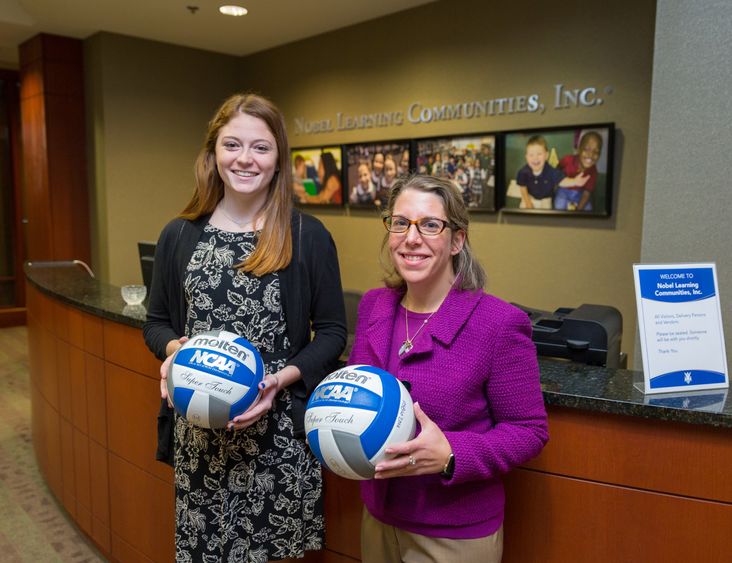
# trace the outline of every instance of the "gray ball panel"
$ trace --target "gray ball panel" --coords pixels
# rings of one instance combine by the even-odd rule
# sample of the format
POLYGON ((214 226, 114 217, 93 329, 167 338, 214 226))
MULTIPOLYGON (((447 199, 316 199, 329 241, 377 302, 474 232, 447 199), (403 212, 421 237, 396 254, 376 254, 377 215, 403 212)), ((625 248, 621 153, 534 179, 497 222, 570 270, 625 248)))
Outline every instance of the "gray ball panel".
POLYGON ((210 428, 224 428, 230 419, 230 413, 231 405, 228 403, 218 398, 208 395, 209 417, 209 422, 210 428))
POLYGON ((340 453, 354 472, 365 479, 369 479, 373 478, 375 471, 374 467, 365 455, 360 441, 360 437, 350 433, 332 429, 331 433, 340 453))

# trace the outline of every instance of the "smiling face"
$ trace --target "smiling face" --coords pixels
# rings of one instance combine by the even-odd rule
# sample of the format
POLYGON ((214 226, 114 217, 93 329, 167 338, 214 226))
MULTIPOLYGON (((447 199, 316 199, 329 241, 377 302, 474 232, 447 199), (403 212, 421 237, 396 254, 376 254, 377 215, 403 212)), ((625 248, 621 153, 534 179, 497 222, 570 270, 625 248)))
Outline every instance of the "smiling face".
POLYGON ((391 157, 385 161, 383 168, 384 168, 384 175, 387 181, 391 181, 395 178, 397 174, 397 170, 395 161, 391 157))
POLYGON ((358 176, 359 182, 363 187, 368 187, 371 178, 371 174, 369 169, 366 164, 360 164, 358 168, 358 176))
POLYGON ((277 168, 278 152, 275 137, 262 119, 243 113, 237 113, 229 122, 220 129, 216 144, 215 154, 217 170, 223 181, 226 195, 264 201, 277 168))
POLYGON ((384 167, 384 155, 381 153, 375 153, 373 160, 373 169, 376 174, 380 175, 384 167))
MULTIPOLYGON (((406 233, 389 233, 388 242, 389 253, 393 264, 399 274, 406 283, 408 289, 433 290, 441 290, 450 286, 455 276, 453 269, 452 257, 461 251, 465 236, 464 231, 447 228, 436 236, 425 236, 420 234, 415 225, 411 225, 406 233)), ((399 194, 391 211, 392 215, 399 215, 411 220, 417 220, 426 217, 447 220, 442 198, 436 194, 408 188, 399 194)))
POLYGON ((602 148, 601 139, 598 135, 586 134, 582 139, 581 145, 579 149, 579 154, 580 164, 585 171, 596 164, 600 156, 602 148))
POLYGON ((527 145, 526 152, 526 161, 534 175, 540 175, 548 158, 548 153, 545 147, 540 144, 532 144, 527 145))

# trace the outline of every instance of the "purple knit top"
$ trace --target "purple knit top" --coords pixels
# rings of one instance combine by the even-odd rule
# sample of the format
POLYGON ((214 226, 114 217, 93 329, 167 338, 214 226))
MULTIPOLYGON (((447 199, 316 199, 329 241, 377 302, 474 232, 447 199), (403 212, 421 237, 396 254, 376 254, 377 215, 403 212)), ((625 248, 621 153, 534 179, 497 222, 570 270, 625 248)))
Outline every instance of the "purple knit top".
POLYGON ((361 485, 362 499, 369 512, 380 521, 408 531, 428 536, 461 539, 484 537, 493 533, 502 525, 504 514, 504 491, 500 476, 537 455, 548 440, 547 421, 540 385, 536 351, 531 339, 531 327, 528 317, 518 309, 481 291, 451 290, 443 304, 414 340, 414 348, 400 359, 395 352, 404 340, 404 309, 398 306, 403 293, 382 287, 368 292, 361 299, 354 345, 348 363, 373 365, 388 370, 398 378, 410 383, 412 397, 445 434, 452 447, 456 463, 452 480, 435 475, 364 481, 361 485))

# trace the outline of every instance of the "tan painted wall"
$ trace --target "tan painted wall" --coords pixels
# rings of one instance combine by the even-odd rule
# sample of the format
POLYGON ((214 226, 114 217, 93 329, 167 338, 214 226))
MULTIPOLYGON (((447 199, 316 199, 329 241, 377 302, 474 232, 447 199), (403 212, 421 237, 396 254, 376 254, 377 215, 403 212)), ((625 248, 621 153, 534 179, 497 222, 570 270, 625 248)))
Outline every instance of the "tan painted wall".
POLYGON ((156 240, 163 225, 181 210, 191 193, 193 185, 193 163, 203 140, 207 122, 223 98, 236 90, 239 58, 101 32, 85 41, 88 148, 92 205, 92 250, 94 269, 102 278, 114 284, 139 283, 141 279, 136 243, 140 240, 156 240))
MULTIPOLYGON (((244 58, 241 67, 242 84, 272 96, 287 115, 292 146, 300 146, 602 122, 617 123, 615 206, 611 219, 568 218, 487 214, 473 214, 470 239, 489 274, 489 291, 507 300, 546 310, 590 303, 618 306, 625 321, 625 350, 632 351, 636 320, 631 265, 639 259, 642 222, 653 41, 654 1, 586 4, 575 0, 561 2, 495 3, 476 1, 445 1, 244 58), (553 106, 554 85, 560 82, 570 87, 613 87, 601 106, 518 114, 318 134, 296 135, 295 117, 335 119, 336 112, 358 114, 381 111, 405 111, 413 101, 427 106, 538 93, 546 106, 553 106)), ((329 210, 315 212, 332 232, 339 249, 344 286, 363 290, 380 284, 377 252, 384 229, 373 213, 329 210)))
MULTIPOLYGON (((625 323, 624 349, 632 353, 635 317, 631 266, 640 256, 653 42, 654 2, 650 0, 587 4, 577 0, 524 2, 514 7, 475 0, 447 0, 237 60, 214 54, 105 34, 88 41, 88 47, 98 59, 88 78, 98 91, 95 109, 97 176, 98 259, 104 277, 116 285, 139 277, 135 241, 156 236, 162 226, 187 200, 192 180, 191 167, 208 118, 218 102, 236 86, 261 92, 275 99, 287 116, 292 146, 300 146, 613 121, 618 126, 614 212, 610 220, 486 214, 474 214, 470 237, 489 274, 489 291, 505 299, 545 310, 589 303, 612 304, 621 310, 625 323), (430 105, 522 95, 537 93, 548 107, 543 114, 528 113, 317 135, 294 135, 294 117, 313 119, 379 111, 404 111, 412 101, 430 105), (603 104, 594 108, 552 110, 554 84, 559 83, 572 87, 613 87, 603 104), (135 196, 147 203, 132 203, 135 196)), ((383 230, 375 214, 363 211, 313 210, 332 232, 339 250, 344 287, 364 290, 381 283, 377 254, 383 230)))

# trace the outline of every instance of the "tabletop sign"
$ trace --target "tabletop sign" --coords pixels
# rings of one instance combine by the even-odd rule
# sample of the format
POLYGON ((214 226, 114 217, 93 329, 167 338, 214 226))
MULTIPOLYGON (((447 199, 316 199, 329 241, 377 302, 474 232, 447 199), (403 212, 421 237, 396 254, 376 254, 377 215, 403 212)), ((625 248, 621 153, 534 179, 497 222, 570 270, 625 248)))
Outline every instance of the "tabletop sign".
POLYGON ((634 274, 644 376, 644 393, 676 392, 728 387, 729 383, 715 263, 692 263, 688 264, 634 264, 634 274))

